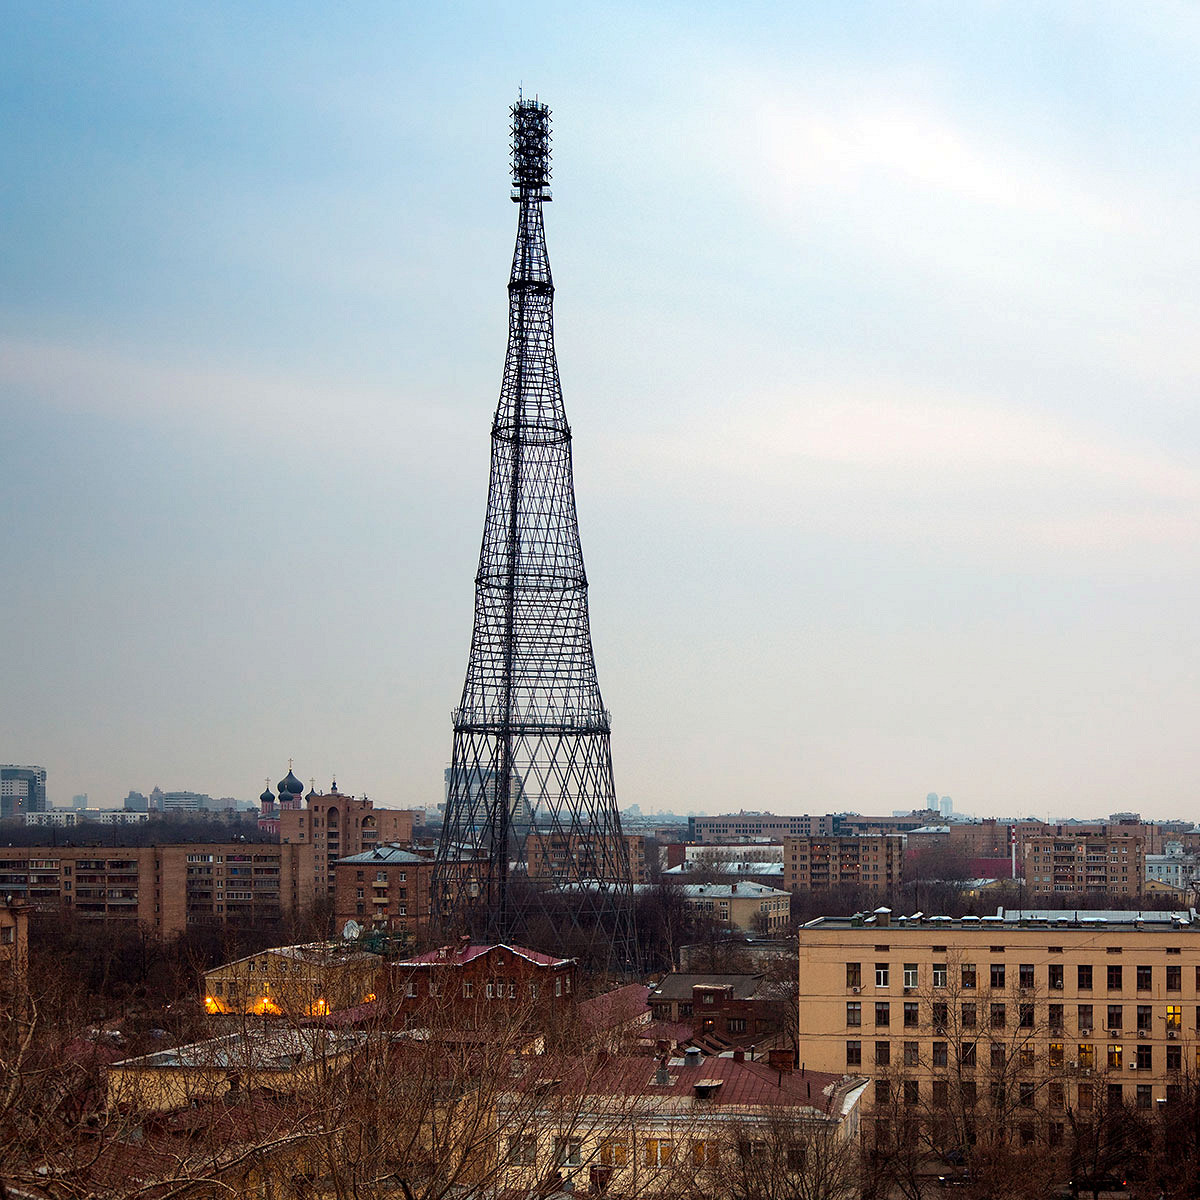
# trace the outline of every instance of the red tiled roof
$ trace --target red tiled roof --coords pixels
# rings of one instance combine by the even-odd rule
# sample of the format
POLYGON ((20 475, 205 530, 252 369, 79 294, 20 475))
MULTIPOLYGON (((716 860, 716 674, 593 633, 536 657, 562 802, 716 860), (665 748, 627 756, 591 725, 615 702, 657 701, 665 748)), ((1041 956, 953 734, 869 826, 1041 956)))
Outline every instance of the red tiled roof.
POLYGON ((539 966, 551 966, 566 965, 574 960, 557 958, 528 948, 505 944, 474 944, 460 947, 442 947, 394 964, 399 967, 463 965, 495 949, 507 950, 539 966))
POLYGON ((643 1019, 649 1015, 647 1000, 650 990, 647 986, 639 984, 628 984, 582 1002, 578 1006, 580 1020, 591 1033, 608 1030, 643 1019))
POLYGON ((779 1071, 762 1062, 737 1061, 722 1057, 702 1057, 697 1066, 674 1063, 667 1068, 672 1081, 668 1086, 655 1084, 656 1064, 645 1056, 620 1056, 599 1064, 583 1062, 539 1061, 538 1070, 524 1077, 521 1087, 538 1087, 549 1079, 557 1079, 574 1094, 637 1096, 669 1098, 690 1096, 695 1085, 704 1080, 722 1080, 712 1097, 713 1105, 810 1107, 833 1116, 831 1106, 846 1082, 845 1076, 813 1071, 779 1071))

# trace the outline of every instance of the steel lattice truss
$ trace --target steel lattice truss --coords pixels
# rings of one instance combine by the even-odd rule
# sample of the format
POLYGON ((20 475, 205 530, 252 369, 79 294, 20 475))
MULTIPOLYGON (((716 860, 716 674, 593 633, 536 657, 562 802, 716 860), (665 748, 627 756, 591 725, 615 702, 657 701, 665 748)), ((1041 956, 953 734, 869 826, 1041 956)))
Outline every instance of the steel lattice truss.
POLYGON ((553 285, 544 236, 543 203, 549 200, 549 108, 524 99, 512 107, 514 201, 519 203, 518 230, 509 287, 509 334, 503 382, 493 425, 488 505, 476 582, 473 638, 461 704, 454 714, 454 743, 434 893, 443 929, 498 941, 522 939, 619 969, 633 961, 630 866, 616 802, 610 753, 610 719, 599 692, 589 627, 587 589, 573 490, 571 435, 563 404, 553 340, 553 285))

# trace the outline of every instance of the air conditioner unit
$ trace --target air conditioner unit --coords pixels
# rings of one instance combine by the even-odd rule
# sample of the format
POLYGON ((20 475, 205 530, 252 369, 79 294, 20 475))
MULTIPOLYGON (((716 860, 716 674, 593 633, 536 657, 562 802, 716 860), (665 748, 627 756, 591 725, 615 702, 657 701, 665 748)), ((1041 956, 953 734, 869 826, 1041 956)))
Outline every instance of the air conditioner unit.
POLYGON ((1177 1030, 1169 1029, 1167 1032, 1167 1037, 1170 1039, 1177 1039, 1179 1035, 1177 1030))
POLYGON ((1078 1061, 1073 1060, 1068 1063, 1068 1067, 1073 1070, 1078 1068, 1078 1061))
POLYGON ((1063 990, 1064 984, 1060 981, 1050 983, 1051 989, 1056 990, 1063 990))
POLYGON ((1138 1038, 1145 1038, 1149 1036, 1149 1031, 1144 1029, 1138 1029, 1137 1034, 1138 1038))
POLYGON ((1120 1031, 1116 1029, 1108 1029, 1108 1034, 1109 1038, 1114 1039, 1120 1035, 1120 1031))
POLYGON ((1139 1070, 1138 1065, 1135 1060, 1129 1063, 1129 1070, 1134 1071, 1139 1070))
POLYGON ((1092 1032, 1091 1028, 1082 1028, 1079 1032, 1080 1036, 1091 1036, 1092 1032))
POLYGON ((861 993, 861 987, 856 986, 851 989, 853 994, 857 995, 861 993))

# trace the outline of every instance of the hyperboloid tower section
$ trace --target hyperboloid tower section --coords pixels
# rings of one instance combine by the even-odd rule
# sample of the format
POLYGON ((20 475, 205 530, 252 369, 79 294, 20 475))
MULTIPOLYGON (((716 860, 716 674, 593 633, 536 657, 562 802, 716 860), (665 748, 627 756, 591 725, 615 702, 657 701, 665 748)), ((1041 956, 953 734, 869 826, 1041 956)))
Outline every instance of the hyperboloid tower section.
POLYGON ((552 948, 618 971, 633 964, 631 863, 616 804, 610 749, 610 721, 598 686, 588 619, 587 582, 580 542, 573 485, 571 435, 563 404, 553 338, 553 285, 545 241, 542 209, 550 196, 550 110, 536 100, 521 99, 512 108, 513 200, 519 204, 517 237, 509 286, 509 332, 503 380, 493 423, 488 503, 475 588, 473 639, 461 703, 453 715, 454 739, 434 893, 443 932, 552 948))

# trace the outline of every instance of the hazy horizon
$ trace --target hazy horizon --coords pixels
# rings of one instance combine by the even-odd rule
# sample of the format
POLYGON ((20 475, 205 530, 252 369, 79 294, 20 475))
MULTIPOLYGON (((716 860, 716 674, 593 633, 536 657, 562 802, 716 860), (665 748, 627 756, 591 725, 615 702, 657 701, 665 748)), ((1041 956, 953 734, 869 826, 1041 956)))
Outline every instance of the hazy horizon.
POLYGON ((0 247, 0 466, 9 512, 2 534, 6 686, 0 699, 0 761, 43 765, 54 804, 86 791, 97 806, 156 786, 250 799, 287 772, 398 807, 437 805, 467 659, 516 212, 508 197, 508 109, 521 85, 553 109, 554 197, 545 218, 597 667, 612 726, 618 804, 656 811, 892 812, 939 788, 967 813, 1186 816, 1196 806, 1200 589, 1200 372, 1194 347, 1200 306, 1200 153, 1195 136, 1200 10, 1183 4, 588 6, 538 13, 488 6, 117 3, 100 6, 7 6, 1 143, 8 169, 0 247))

